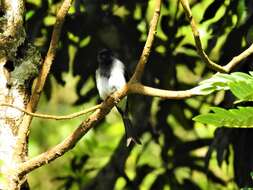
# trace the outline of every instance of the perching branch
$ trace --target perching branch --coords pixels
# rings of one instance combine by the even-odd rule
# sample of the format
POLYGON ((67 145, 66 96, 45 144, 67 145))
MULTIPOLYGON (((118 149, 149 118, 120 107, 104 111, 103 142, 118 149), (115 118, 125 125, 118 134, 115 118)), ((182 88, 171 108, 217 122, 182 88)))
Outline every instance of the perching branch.
POLYGON ((142 85, 143 84, 137 83, 133 83, 135 84, 129 84, 128 89, 128 93, 142 94, 143 95, 149 96, 158 97, 166 99, 183 99, 192 97, 197 95, 199 94, 194 94, 193 91, 189 90, 181 91, 161 90, 163 89, 154 88, 142 85))
POLYGON ((82 122, 76 130, 60 143, 51 149, 25 162, 20 164, 19 169, 18 167, 19 175, 22 176, 37 168, 50 162, 61 156, 68 151, 73 148, 78 141, 94 126, 102 119, 107 115, 116 103, 118 99, 122 99, 127 93, 127 86, 116 92, 111 96, 107 98, 104 102, 102 102, 100 109, 98 109, 92 114, 84 121, 82 122))
MULTIPOLYGON (((101 105, 100 109, 98 109, 92 114, 86 120, 80 124, 78 128, 64 140, 62 142, 51 149, 25 162, 20 164, 18 171, 20 176, 22 176, 35 169, 52 161, 61 156, 74 147, 77 142, 99 121, 106 116, 116 103, 121 99, 127 95, 128 91, 128 86, 131 85, 131 81, 130 83, 126 85, 121 89, 116 92, 105 100, 101 105)), ((148 56, 150 52, 154 37, 156 28, 160 13, 161 0, 157 0, 157 5, 154 12, 151 24, 147 41, 145 45, 139 62, 137 66, 136 71, 134 75, 131 79, 132 83, 134 83, 139 80, 142 75, 148 56)))
MULTIPOLYGON (((151 23, 149 32, 148 37, 141 56, 134 73, 129 83, 120 90, 116 92, 108 98, 97 108, 95 112, 88 117, 85 121, 81 123, 77 129, 64 140, 62 142, 51 149, 25 162, 20 164, 18 171, 19 171, 20 176, 24 175, 33 170, 52 161, 61 156, 74 147, 77 142, 110 111, 117 102, 129 93, 136 93, 151 96, 153 96, 170 99, 180 99, 189 98, 193 96, 200 95, 192 89, 183 91, 175 91, 163 90, 150 87, 143 85, 139 82, 143 73, 148 57, 150 53, 160 13, 161 0, 158 0, 156 6, 154 14, 151 23)), ((222 72, 228 72, 243 59, 252 54, 253 50, 253 44, 246 50, 238 56, 232 59, 227 65, 222 67, 211 61, 205 53, 202 47, 201 42, 197 28, 196 23, 192 17, 191 11, 187 0, 180 0, 184 8, 191 25, 197 49, 200 56, 206 64, 215 70, 222 72)), ((48 69, 46 76, 49 71, 48 69)))
POLYGON ((21 176, 26 174, 35 169, 52 161, 61 156, 68 151, 73 148, 78 141, 94 126, 103 118, 107 115, 120 98, 121 99, 129 93, 136 93, 151 96, 155 96, 163 98, 172 99, 180 99, 189 98, 198 95, 194 90, 176 91, 163 90, 145 86, 141 84, 137 83, 129 83, 120 90, 116 92, 105 100, 98 109, 83 122, 81 123, 77 129, 64 140, 62 142, 51 149, 25 162, 21 164, 18 170, 21 176))
POLYGON ((0 106, 4 106, 13 108, 25 113, 26 114, 33 117, 36 117, 44 119, 61 120, 66 120, 75 118, 83 115, 93 111, 100 108, 101 106, 101 104, 99 104, 84 110, 70 114, 62 116, 52 115, 39 113, 35 113, 29 112, 25 109, 15 106, 11 104, 0 104, 0 106))
POLYGON ((156 32, 157 27, 159 19, 161 6, 161 0, 157 0, 156 2, 155 11, 153 17, 151 21, 150 27, 147 39, 141 55, 141 56, 137 65, 134 73, 130 80, 130 83, 139 82, 141 79, 146 64, 150 53, 156 32))
POLYGON ((181 3, 186 15, 187 19, 189 20, 193 35, 195 42, 196 48, 199 55, 206 65, 212 69, 216 71, 224 73, 228 73, 238 64, 244 59, 246 58, 253 53, 253 44, 247 49, 239 55, 234 57, 231 61, 224 66, 221 66, 212 61, 206 54, 202 47, 202 45, 199 33, 196 22, 193 17, 192 14, 188 0, 180 0, 181 3))

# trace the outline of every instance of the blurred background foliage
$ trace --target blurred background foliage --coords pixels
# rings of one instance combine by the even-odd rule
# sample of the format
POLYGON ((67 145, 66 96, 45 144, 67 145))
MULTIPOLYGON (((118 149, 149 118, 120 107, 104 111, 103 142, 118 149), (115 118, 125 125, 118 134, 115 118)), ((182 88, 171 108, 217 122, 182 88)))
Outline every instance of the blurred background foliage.
MULTIPOLYGON (((54 162, 35 171, 29 175, 29 181, 32 189, 87 190, 116 189, 166 190, 235 189, 252 186, 250 172, 253 168, 253 153, 251 149, 253 134, 251 129, 237 129, 221 128, 217 129, 192 121, 193 117, 202 113, 207 113, 213 105, 228 108, 233 107, 233 96, 228 92, 220 92, 204 97, 196 97, 184 100, 170 100, 134 95, 130 95, 130 105, 133 120, 143 145, 126 148, 125 143, 123 125, 118 113, 114 110, 97 126, 88 133, 77 145, 74 149, 54 162)), ((94 73, 97 66, 96 55, 99 50, 106 47, 112 49, 121 60, 125 62, 131 75, 140 55, 146 39, 150 20, 152 16, 155 0, 148 1, 144 0, 127 1, 119 0, 75 0, 70 10, 63 28, 59 48, 38 109, 39 112, 63 115, 87 108, 98 103, 99 99, 94 80, 94 73)), ((192 33, 181 6, 177 0, 163 0, 162 9, 156 40, 142 80, 144 84, 163 89, 178 90, 184 90, 196 86, 199 81, 209 77, 215 73, 206 67, 196 53, 192 33)), ((244 50, 252 43, 253 35, 253 1, 249 0, 190 0, 194 17, 199 23, 198 27, 204 47, 210 58, 221 65, 225 65, 231 58, 244 50)), ((55 20, 56 13, 61 4, 61 0, 26 0, 26 24, 28 40, 34 43, 40 50, 42 55, 46 54, 55 20)), ((39 119, 34 119, 31 133, 30 148, 30 156, 34 156, 48 149, 58 143, 72 131, 86 117, 82 117, 77 119, 65 121, 51 121, 39 119)), ((235 70, 245 72, 252 69, 252 56, 250 56, 235 70)))

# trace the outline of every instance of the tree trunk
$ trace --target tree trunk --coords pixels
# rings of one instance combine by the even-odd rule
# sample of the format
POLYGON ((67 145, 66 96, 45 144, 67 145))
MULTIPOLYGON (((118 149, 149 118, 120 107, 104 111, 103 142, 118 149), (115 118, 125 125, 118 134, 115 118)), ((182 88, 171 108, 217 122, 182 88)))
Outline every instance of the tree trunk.
POLYGON ((0 20, 0 190, 18 190, 28 185, 27 184, 25 177, 18 176, 17 168, 20 163, 26 160, 27 155, 27 142, 22 142, 25 144, 26 150, 23 150, 22 154, 17 150, 18 140, 18 131, 24 117, 24 113, 6 105, 7 103, 20 108, 25 108, 30 98, 32 81, 38 73, 38 68, 41 57, 37 50, 31 45, 25 42, 26 33, 23 26, 24 10, 24 0, 0 0, 0 13, 1 11, 0 20))

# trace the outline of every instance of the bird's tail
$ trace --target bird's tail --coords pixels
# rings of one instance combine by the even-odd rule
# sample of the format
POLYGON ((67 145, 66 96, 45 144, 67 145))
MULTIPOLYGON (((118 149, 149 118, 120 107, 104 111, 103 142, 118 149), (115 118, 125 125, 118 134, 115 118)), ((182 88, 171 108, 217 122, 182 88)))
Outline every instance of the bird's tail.
POLYGON ((123 116, 122 114, 122 117, 124 124, 126 136, 126 146, 128 147, 131 143, 132 142, 136 144, 141 144, 141 143, 138 137, 137 136, 136 132, 133 126, 132 125, 131 121, 130 121, 129 117, 124 114, 123 116))

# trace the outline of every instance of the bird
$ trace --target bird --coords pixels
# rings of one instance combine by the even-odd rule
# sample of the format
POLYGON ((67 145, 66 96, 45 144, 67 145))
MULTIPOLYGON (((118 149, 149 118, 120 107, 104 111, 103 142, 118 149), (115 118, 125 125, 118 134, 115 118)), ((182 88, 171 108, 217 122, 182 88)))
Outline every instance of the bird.
MULTIPOLYGON (((99 51, 97 55, 98 67, 96 71, 96 85, 101 99, 104 100, 109 96, 116 91, 120 89, 126 84, 127 80, 127 73, 124 65, 122 61, 118 59, 110 49, 103 49, 99 51)), ((124 124, 126 137, 126 144, 127 148, 131 143, 137 144, 141 144, 140 140, 139 139, 136 134, 135 129, 133 126, 129 116, 129 109, 127 96, 126 95, 116 106, 116 107, 122 118, 124 124)))

